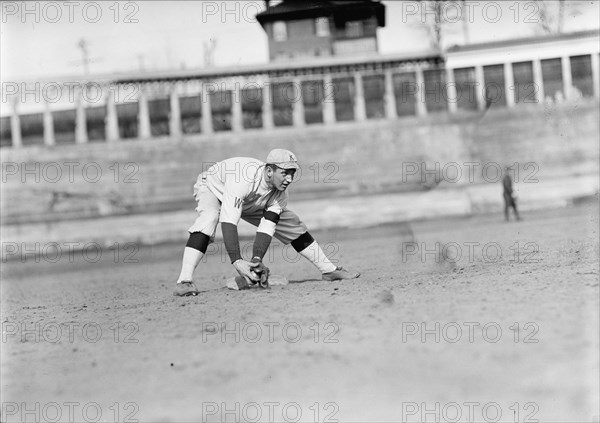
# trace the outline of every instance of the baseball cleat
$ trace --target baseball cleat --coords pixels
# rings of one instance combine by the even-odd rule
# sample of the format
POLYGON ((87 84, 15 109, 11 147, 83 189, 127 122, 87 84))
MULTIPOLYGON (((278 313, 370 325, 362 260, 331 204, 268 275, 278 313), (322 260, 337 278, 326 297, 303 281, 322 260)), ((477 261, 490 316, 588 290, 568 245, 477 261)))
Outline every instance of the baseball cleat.
POLYGON ((345 279, 354 279, 359 277, 361 273, 355 272, 350 272, 346 270, 341 267, 337 267, 333 272, 325 273, 322 274, 322 279, 327 281, 331 281, 345 279))
POLYGON ((195 285, 192 281, 181 281, 176 284, 176 287, 173 292, 173 296, 194 296, 198 295, 199 291, 195 285))

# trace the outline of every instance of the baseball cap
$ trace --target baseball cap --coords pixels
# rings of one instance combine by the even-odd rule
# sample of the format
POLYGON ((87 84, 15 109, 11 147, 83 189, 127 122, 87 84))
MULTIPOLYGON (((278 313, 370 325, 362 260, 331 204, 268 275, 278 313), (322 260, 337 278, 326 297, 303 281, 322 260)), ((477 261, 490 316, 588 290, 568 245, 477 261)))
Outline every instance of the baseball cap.
POLYGON ((274 149, 269 152, 266 161, 267 164, 273 164, 281 168, 286 169, 298 169, 300 168, 298 164, 297 159, 295 154, 288 150, 282 149, 274 149))

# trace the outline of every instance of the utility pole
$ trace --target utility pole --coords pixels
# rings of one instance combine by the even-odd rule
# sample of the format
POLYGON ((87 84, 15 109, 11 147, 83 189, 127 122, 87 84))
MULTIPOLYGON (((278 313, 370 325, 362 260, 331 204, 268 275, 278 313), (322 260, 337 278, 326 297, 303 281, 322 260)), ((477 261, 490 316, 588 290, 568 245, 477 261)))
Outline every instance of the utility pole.
POLYGON ((145 71, 145 55, 143 54, 138 54, 137 56, 138 60, 138 65, 140 73, 145 71))
POLYGON ((467 5, 466 4, 466 0, 462 0, 462 28, 464 39, 464 43, 466 44, 470 44, 469 23, 469 19, 470 19, 467 5))
POLYGON ((81 50, 82 56, 82 62, 84 71, 84 75, 87 77, 90 73, 89 67, 90 61, 89 57, 88 44, 85 38, 81 38, 78 43, 77 45, 80 50, 81 50))
POLYGON ((214 54, 216 47, 217 40, 211 38, 208 42, 204 42, 203 44, 204 52, 204 65, 207 69, 208 68, 212 67, 214 64, 214 54))

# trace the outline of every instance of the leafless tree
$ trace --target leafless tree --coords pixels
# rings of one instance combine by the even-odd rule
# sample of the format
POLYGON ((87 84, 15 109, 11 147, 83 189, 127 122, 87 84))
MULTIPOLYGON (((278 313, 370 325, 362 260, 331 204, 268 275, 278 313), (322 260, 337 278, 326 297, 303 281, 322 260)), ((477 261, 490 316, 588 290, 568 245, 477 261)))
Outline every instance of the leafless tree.
POLYGON ((568 1, 562 0, 536 0, 536 16, 540 31, 544 34, 559 34, 564 32, 564 25, 565 15, 574 16, 581 14, 580 8, 585 1, 580 1, 572 0, 568 1))
POLYGON ((444 47, 444 37, 452 26, 457 27, 458 23, 462 21, 461 29, 463 37, 465 43, 469 43, 468 10, 465 0, 430 0, 420 2, 421 13, 414 16, 415 24, 424 29, 427 33, 432 47, 440 49, 444 47))
POLYGON ((545 34, 551 34, 556 33, 558 29, 556 25, 555 20, 558 16, 558 14, 555 14, 553 9, 556 2, 551 2, 544 0, 538 0, 536 5, 537 9, 537 21, 539 25, 539 29, 545 34))
POLYGON ((563 29, 564 17, 565 5, 565 1, 563 0, 559 0, 558 22, 558 28, 557 28, 559 33, 562 33, 563 29))
MULTIPOLYGON (((420 2, 420 13, 412 15, 412 24, 421 28, 426 32, 432 47, 442 49, 448 36, 453 32, 458 31, 462 33, 463 44, 470 44, 469 24, 470 20, 469 13, 470 8, 467 0, 425 0, 420 2)), ((564 32, 564 25, 567 17, 573 17, 581 14, 581 7, 587 2, 584 0, 537 0, 525 4, 526 10, 522 11, 521 17, 530 22, 534 21, 538 23, 537 28, 541 34, 559 34, 564 32)))

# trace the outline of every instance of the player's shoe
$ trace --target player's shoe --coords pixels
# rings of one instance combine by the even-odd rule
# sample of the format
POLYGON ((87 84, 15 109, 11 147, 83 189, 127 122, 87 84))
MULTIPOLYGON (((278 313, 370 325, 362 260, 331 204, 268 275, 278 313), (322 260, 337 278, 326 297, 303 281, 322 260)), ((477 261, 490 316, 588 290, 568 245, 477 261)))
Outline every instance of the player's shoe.
POLYGON ((361 273, 355 272, 351 272, 346 270, 341 267, 337 267, 333 272, 325 273, 322 274, 322 279, 327 281, 331 281, 345 279, 354 279, 359 277, 361 273))
POLYGON ((177 283, 173 293, 174 296, 195 296, 199 294, 198 289, 192 281, 182 281, 177 283))

